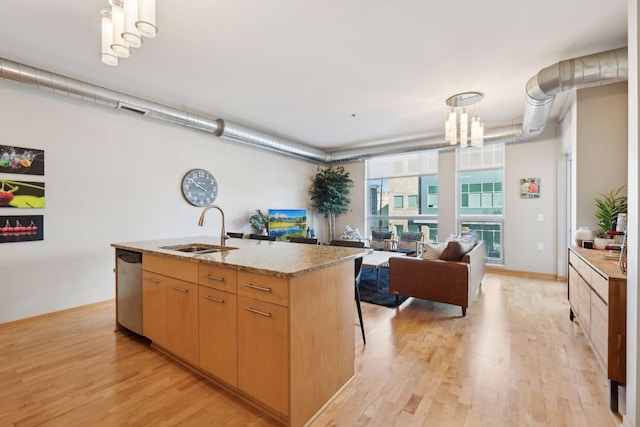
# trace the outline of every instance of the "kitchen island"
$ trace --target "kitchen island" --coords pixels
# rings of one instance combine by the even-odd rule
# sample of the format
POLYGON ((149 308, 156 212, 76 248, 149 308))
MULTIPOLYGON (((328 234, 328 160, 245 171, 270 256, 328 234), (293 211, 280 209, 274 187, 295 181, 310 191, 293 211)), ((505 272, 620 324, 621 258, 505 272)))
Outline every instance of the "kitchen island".
POLYGON ((220 244, 218 237, 195 236, 191 237, 111 244, 115 248, 142 253, 142 333, 154 346, 204 375, 238 397, 263 410, 285 424, 293 426, 305 425, 354 375, 355 341, 354 314, 354 260, 365 253, 360 249, 229 238, 226 250, 206 253, 181 252, 172 248, 220 244))

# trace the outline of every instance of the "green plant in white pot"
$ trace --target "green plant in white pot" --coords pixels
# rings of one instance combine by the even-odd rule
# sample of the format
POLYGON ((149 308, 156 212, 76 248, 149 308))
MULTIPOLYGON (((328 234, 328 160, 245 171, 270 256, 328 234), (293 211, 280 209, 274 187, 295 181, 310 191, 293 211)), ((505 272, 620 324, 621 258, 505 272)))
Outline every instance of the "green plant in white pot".
POLYGON ((260 209, 256 209, 254 214, 250 216, 249 220, 250 226, 260 234, 266 234, 267 229, 268 225, 268 217, 262 213, 260 209))
POLYGON ((608 193, 601 193, 599 198, 595 199, 597 210, 595 214, 598 220, 598 225, 599 229, 597 233, 599 237, 607 237, 607 232, 616 230, 617 221, 619 213, 627 213, 627 197, 624 193, 626 186, 623 186, 608 193))

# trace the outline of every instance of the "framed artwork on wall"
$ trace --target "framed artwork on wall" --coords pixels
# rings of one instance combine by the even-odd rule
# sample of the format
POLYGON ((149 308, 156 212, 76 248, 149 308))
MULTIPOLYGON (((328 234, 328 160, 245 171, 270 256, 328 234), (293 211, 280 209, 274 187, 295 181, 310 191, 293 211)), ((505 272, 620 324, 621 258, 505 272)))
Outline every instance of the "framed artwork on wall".
POLYGON ((0 243, 10 243, 28 241, 36 241, 44 239, 43 226, 43 215, 26 215, 24 216, 0 216, 0 243))
POLYGON ((16 181, 0 179, 0 207, 27 208, 44 208, 45 204, 45 184, 42 182, 16 181))
POLYGON ((540 198, 540 192, 541 178, 524 178, 520 180, 520 197, 523 199, 529 199, 540 198))
POLYGON ((11 173, 37 175, 44 175, 44 150, 29 148, 0 145, 0 173, 11 173))

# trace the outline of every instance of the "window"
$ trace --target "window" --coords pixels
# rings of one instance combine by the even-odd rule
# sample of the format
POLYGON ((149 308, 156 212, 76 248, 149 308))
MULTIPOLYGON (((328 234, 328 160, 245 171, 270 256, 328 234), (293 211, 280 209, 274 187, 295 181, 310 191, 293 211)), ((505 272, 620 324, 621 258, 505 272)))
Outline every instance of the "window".
POLYGON ((438 151, 425 151, 407 154, 379 157, 367 160, 368 216, 369 235, 371 230, 394 231, 396 237, 403 231, 421 231, 431 240, 437 240, 438 188, 438 151))
POLYGON ((502 234, 503 222, 503 168, 504 144, 493 144, 485 147, 461 149, 457 150, 457 184, 459 201, 458 208, 458 218, 461 231, 465 232, 476 231, 486 243, 487 251, 487 262, 501 263, 503 259, 502 234))

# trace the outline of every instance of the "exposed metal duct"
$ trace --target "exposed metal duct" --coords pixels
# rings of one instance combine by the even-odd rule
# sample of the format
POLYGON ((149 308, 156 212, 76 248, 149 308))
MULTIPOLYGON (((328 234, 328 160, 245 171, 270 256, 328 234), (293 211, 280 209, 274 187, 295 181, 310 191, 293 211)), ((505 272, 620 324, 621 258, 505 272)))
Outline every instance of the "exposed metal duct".
MULTIPOLYGON (((510 142, 522 142, 541 134, 546 126, 556 95, 561 92, 620 82, 628 79, 628 60, 627 47, 617 49, 562 61, 542 69, 528 81, 526 87, 524 112, 522 124, 489 128, 485 126, 484 137, 485 143, 510 142)), ((446 149, 451 147, 442 136, 428 138, 421 138, 375 146, 375 145, 331 152, 329 163, 362 160, 373 156, 431 149, 446 149)))
POLYGON ((187 112, 132 96, 65 76, 12 61, 0 58, 0 77, 5 80, 10 80, 51 93, 78 99, 116 109, 124 109, 165 121, 213 133, 217 132, 218 126, 216 120, 193 115, 187 112))
MULTIPOLYGON (((430 149, 445 149, 451 147, 442 136, 415 139, 334 151, 329 153, 274 135, 221 119, 194 114, 54 73, 0 58, 0 77, 52 93, 79 99, 112 108, 128 110, 142 115, 208 132, 229 140, 238 141, 269 150, 308 160, 329 163, 356 161, 375 156, 430 149)), ((526 86, 525 107, 522 124, 489 128, 485 128, 485 143, 525 141, 542 133, 549 117, 555 96, 564 91, 608 84, 627 80, 628 74, 627 47, 562 61, 543 69, 530 79, 526 86)))
POLYGON ((560 92, 620 82, 628 80, 628 58, 627 47, 561 61, 555 64, 542 69, 526 83, 526 99, 522 130, 525 136, 530 135, 534 136, 542 132, 548 120, 555 97, 560 92))

